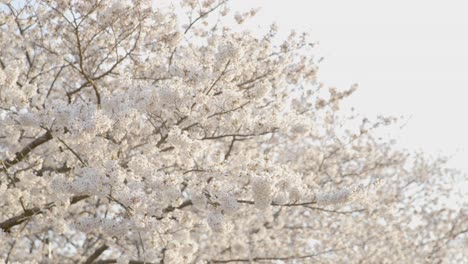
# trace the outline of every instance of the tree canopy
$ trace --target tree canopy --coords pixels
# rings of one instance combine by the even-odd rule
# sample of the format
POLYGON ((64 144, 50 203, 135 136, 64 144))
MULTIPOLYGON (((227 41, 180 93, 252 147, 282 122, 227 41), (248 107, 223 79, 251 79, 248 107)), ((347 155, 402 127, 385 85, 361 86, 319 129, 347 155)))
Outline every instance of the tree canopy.
POLYGON ((468 263, 468 214, 466 201, 449 202, 454 199, 452 178, 458 173, 443 166, 446 160, 405 152, 392 141, 380 138, 377 131, 398 121, 393 117, 381 117, 371 120, 355 113, 340 110, 341 103, 357 89, 356 85, 346 89, 329 88, 317 78, 319 59, 314 56, 314 43, 307 34, 293 32, 284 40, 279 38, 274 24, 261 36, 243 27, 244 21, 255 15, 255 10, 239 13, 230 12, 228 1, 206 0, 183 0, 173 6, 159 7, 157 1, 81 0, 7 0, 0 3, 0 258, 7 263, 461 263, 468 263))

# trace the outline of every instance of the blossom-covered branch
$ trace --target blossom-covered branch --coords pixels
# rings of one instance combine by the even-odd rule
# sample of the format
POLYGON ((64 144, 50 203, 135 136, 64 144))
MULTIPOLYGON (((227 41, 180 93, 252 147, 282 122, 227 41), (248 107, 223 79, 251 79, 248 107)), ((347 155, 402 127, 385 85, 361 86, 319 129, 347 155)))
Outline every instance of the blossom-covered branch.
POLYGON ((279 36, 277 25, 273 24, 262 32, 252 32, 243 24, 257 13, 257 9, 234 13, 226 0, 182 0, 166 6, 147 0, 8 0, 0 4, 0 258, 10 262, 53 263, 233 263, 237 262, 354 263, 416 263, 422 261, 463 263, 468 260, 459 250, 467 236, 467 214, 462 201, 448 207, 446 201, 461 200, 461 195, 452 189, 457 173, 444 167, 444 159, 431 159, 422 154, 411 154, 380 135, 380 129, 392 126, 398 119, 381 116, 370 119, 353 112, 340 111, 341 103, 357 89, 356 85, 338 89, 322 84, 317 75, 320 59, 315 57, 316 44, 308 34, 293 31, 284 38, 279 36))

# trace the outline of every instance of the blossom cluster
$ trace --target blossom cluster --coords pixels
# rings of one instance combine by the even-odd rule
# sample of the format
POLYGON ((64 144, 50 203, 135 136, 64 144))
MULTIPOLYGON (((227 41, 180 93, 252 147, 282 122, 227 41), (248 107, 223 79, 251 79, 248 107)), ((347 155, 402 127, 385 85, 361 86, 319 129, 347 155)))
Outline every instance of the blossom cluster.
POLYGON ((324 262, 412 263, 424 257, 443 259, 445 251, 433 239, 438 237, 448 247, 466 231, 466 211, 446 210, 430 192, 444 193, 442 172, 439 161, 429 164, 419 161, 407 163, 408 154, 377 138, 375 130, 392 122, 392 118, 380 118, 375 121, 342 114, 339 107, 342 101, 354 92, 355 86, 343 90, 328 88, 317 80, 318 61, 313 55, 315 45, 307 34, 292 32, 284 41, 278 41, 278 27, 274 25, 261 35, 227 26, 226 18, 242 24, 255 15, 257 10, 231 14, 226 0, 188 0, 166 7, 144 0, 66 1, 62 0, 14 1, 0 3, 0 260, 41 263, 215 263, 269 261, 324 262), (410 207, 419 212, 419 220, 415 222, 410 207), (364 202, 377 201, 369 210, 364 202), (433 220, 439 214, 441 221, 433 220))

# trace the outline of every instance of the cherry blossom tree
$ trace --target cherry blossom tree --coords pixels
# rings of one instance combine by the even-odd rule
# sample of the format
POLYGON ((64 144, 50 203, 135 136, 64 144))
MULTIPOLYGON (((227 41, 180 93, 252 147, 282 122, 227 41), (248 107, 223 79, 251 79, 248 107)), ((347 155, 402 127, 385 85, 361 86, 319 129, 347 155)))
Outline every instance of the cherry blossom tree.
POLYGON ((3 0, 0 9, 0 259, 8 263, 468 263, 468 214, 466 201, 448 202, 454 197, 452 177, 460 176, 458 172, 445 168, 443 160, 405 152, 391 141, 379 138, 378 130, 395 124, 395 118, 385 117, 369 120, 358 114, 339 110, 341 102, 353 93, 355 86, 345 90, 329 88, 317 79, 319 59, 314 57, 314 45, 307 34, 291 33, 287 39, 279 40, 275 24, 260 36, 245 29, 242 24, 257 12, 232 13, 226 0, 183 0, 175 6, 162 7, 148 0, 17 0, 3 0))

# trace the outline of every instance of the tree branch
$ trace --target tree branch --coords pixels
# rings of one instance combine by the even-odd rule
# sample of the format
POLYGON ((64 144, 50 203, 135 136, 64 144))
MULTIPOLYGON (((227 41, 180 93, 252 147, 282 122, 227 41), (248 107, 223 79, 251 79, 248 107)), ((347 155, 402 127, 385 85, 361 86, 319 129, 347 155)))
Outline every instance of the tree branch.
POLYGON ((223 70, 217 78, 208 89, 205 93, 205 90, 204 92, 207 96, 211 91, 221 79, 223 76, 227 71, 229 65, 231 61, 232 60, 228 60, 228 61, 225 66, 223 70))
POLYGON ((66 144, 62 139, 58 138, 57 138, 68 150, 74 154, 74 155, 83 165, 88 166, 87 162, 86 162, 81 158, 79 154, 66 144))
POLYGON ((211 260, 210 263, 220 263, 241 262, 262 261, 267 261, 280 260, 284 261, 287 260, 291 260, 304 259, 316 257, 320 255, 343 250, 346 248, 344 246, 343 248, 335 249, 331 249, 324 251, 319 252, 312 254, 305 255, 299 256, 276 257, 257 257, 249 259, 250 258, 240 259, 219 260, 211 260))
MULTIPOLYGON (((110 264, 117 263, 117 259, 109 259, 107 260, 101 260, 93 262, 95 264, 110 264)), ((130 264, 156 264, 156 263, 144 261, 131 260, 127 263, 130 264)))
POLYGON ((109 248, 105 243, 104 245, 103 245, 97 249, 96 249, 94 253, 87 258, 85 262, 82 263, 84 264, 90 264, 94 263, 94 262, 103 252, 109 248))
POLYGON ((208 15, 227 2, 229 1, 227 0, 223 1, 222 1, 215 6, 210 9, 207 11, 201 14, 194 20, 190 23, 186 29, 185 28, 184 34, 187 34, 188 32, 195 23, 199 20, 208 15))
POLYGON ((228 150, 225 155, 224 160, 227 160, 229 157, 233 148, 234 144, 236 140, 236 138, 234 135, 233 137, 230 144, 228 148, 228 150))
POLYGON ((0 160, 0 172, 6 171, 8 168, 22 161, 32 150, 48 141, 52 139, 52 135, 48 130, 46 133, 37 138, 31 142, 21 150, 17 152, 14 158, 9 160, 3 161, 0 160))
POLYGON ((200 139, 203 140, 214 140, 223 138, 228 137, 239 137, 246 138, 250 137, 261 136, 276 132, 278 129, 279 128, 274 128, 270 131, 266 131, 258 133, 243 134, 241 133, 236 134, 234 133, 227 134, 215 136, 206 136, 200 139))
MULTIPOLYGON (((42 207, 36 207, 29 209, 23 210, 25 211, 21 214, 4 221, 4 222, 0 223, 0 229, 2 229, 6 232, 10 232, 11 228, 24 222, 31 218, 32 216, 43 213, 46 210, 48 210, 55 206, 55 203, 51 202, 42 207)), ((89 197, 88 195, 77 195, 79 196, 73 196, 70 200, 70 204, 74 204, 89 197)))
MULTIPOLYGON (((314 200, 309 202, 291 203, 281 204, 273 202, 272 201, 271 206, 282 206, 289 207, 302 206, 306 206, 310 205, 315 204, 317 203, 315 199, 314 200)), ((256 203, 253 201, 238 199, 237 201, 238 203, 254 205, 256 203)))

